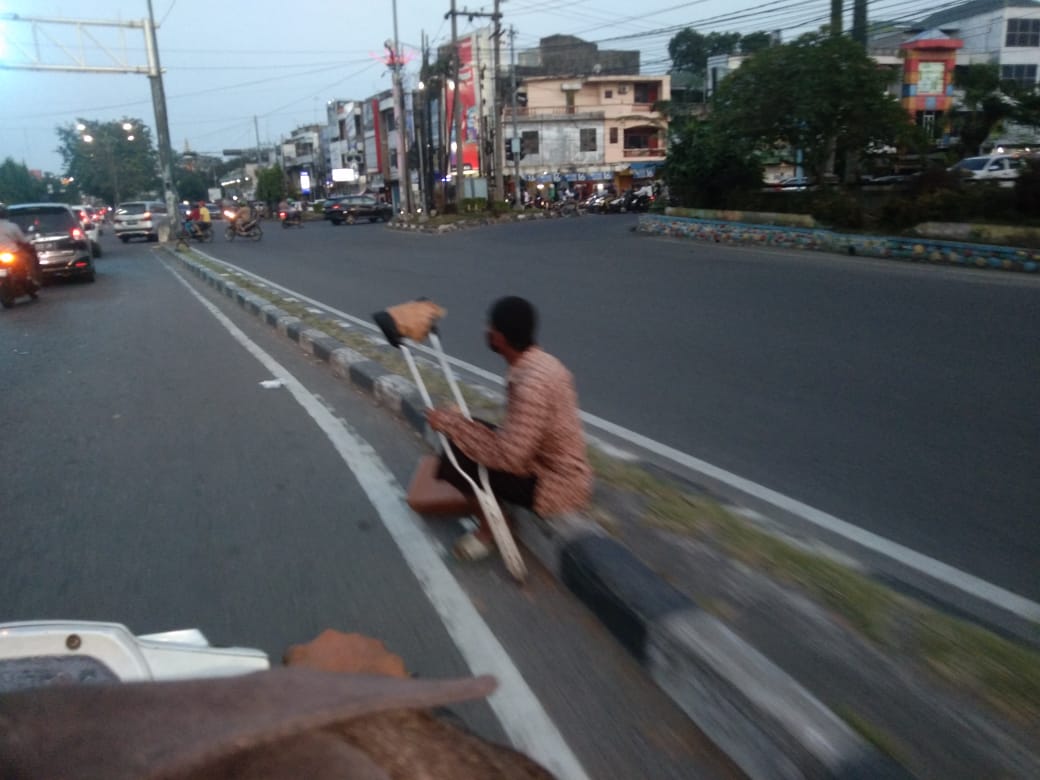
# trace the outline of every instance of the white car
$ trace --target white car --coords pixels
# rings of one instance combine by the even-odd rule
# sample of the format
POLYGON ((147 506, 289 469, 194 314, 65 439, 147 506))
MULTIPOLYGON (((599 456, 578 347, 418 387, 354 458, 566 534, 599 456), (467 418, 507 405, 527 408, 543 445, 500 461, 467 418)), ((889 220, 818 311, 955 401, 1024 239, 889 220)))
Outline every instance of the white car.
POLYGON ((981 156, 965 158, 951 167, 949 171, 962 174, 967 180, 976 181, 984 180, 999 181, 1011 181, 1018 178, 1025 164, 1022 159, 1008 154, 994 154, 996 155, 981 156))
POLYGON ((90 239, 92 255, 96 258, 101 256, 102 252, 100 244, 100 236, 102 232, 101 224, 95 218, 96 209, 91 206, 83 204, 71 206, 81 225, 85 234, 90 239))

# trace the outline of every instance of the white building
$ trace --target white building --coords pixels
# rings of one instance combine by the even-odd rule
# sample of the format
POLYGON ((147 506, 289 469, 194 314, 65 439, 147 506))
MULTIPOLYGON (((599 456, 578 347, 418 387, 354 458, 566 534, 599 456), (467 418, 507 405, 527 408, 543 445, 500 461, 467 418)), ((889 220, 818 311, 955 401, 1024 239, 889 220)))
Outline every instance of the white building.
POLYGON ((330 100, 327 105, 327 126, 328 142, 326 156, 326 168, 329 177, 326 183, 330 192, 354 192, 365 188, 366 178, 364 130, 362 124, 362 102, 352 100, 330 100))
POLYGON ((917 27, 938 29, 950 36, 963 40, 964 45, 958 54, 957 65, 994 63, 999 66, 1001 78, 1018 82, 1022 87, 1031 88, 1037 85, 1040 62, 1040 3, 1035 0, 972 0, 932 14, 923 19, 917 27))

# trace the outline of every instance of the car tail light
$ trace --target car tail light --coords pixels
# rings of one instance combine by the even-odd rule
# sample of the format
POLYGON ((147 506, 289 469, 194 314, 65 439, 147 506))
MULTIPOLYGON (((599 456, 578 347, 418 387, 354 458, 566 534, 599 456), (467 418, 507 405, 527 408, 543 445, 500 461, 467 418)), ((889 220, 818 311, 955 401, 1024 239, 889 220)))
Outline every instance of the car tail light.
POLYGON ((80 260, 74 263, 74 267, 80 268, 81 267, 85 267, 87 266, 87 262, 82 260, 80 260))
POLYGON ((0 263, 5 264, 10 264, 15 262, 16 257, 14 253, 4 251, 6 252, 0 252, 0 263))
POLYGON ((70 230, 70 234, 72 238, 78 240, 83 238, 84 236, 82 229, 77 227, 70 230))

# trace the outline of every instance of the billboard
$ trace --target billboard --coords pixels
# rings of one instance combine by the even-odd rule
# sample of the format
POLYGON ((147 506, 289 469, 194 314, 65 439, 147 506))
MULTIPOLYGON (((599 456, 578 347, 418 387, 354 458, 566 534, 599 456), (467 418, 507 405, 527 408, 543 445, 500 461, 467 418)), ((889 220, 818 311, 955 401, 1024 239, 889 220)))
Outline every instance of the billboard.
MULTIPOLYGON (((476 171, 479 167, 480 123, 476 78, 476 68, 474 62, 474 39, 470 37, 459 41, 458 45, 459 67, 459 78, 455 90, 449 90, 446 97, 446 117, 447 131, 444 136, 456 142, 454 116, 454 100, 458 95, 462 117, 462 160, 465 168, 476 171)), ((455 155, 451 153, 450 168, 455 171, 455 155)))

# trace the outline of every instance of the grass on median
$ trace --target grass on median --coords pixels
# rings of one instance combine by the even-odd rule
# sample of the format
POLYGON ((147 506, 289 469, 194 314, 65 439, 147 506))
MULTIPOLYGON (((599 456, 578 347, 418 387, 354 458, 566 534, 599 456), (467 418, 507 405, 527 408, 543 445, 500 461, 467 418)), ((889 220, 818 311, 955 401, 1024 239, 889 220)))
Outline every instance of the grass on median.
POLYGON ((590 459, 598 478, 616 488, 632 492, 644 499, 644 522, 709 541, 730 556, 759 571, 794 584, 818 600, 876 646, 914 658, 945 680, 966 688, 1004 714, 1023 724, 1040 722, 1040 652, 920 604, 851 569, 780 538, 731 513, 709 497, 696 495, 634 464, 617 461, 590 448, 590 459))
MULTIPOLYGON (((286 300, 275 290, 258 284, 246 276, 234 274, 234 283, 239 287, 268 301, 302 322, 329 335, 368 358, 383 365, 388 370, 403 376, 410 376, 407 364, 398 351, 360 331, 343 327, 335 321, 314 313, 303 302, 286 300)), ((463 383, 459 383, 460 390, 465 401, 474 415, 495 423, 500 422, 502 414, 501 404, 483 394, 476 392, 463 383)), ((449 385, 440 373, 424 370, 423 361, 417 359, 417 364, 429 392, 437 405, 454 403, 449 385)), ((227 273, 227 269, 192 252, 194 261, 217 273, 227 273)))

